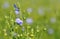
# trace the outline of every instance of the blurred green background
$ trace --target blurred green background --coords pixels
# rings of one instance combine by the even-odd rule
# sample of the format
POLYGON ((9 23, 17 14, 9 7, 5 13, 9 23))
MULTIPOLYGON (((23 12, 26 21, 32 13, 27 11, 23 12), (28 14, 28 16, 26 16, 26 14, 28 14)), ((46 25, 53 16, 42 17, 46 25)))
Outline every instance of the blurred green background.
MULTIPOLYGON (((0 39, 60 39, 60 0, 0 0, 0 39), (19 14, 19 18, 23 20, 23 27, 22 27, 19 25, 15 23, 15 19, 16 19, 16 14, 15 14, 14 4, 16 4, 17 7, 19 7, 20 10, 21 10, 22 13, 21 14, 19 14), (26 20, 26 18, 33 18, 33 23, 30 25, 26 23, 25 19, 26 20), (38 14, 38 9, 41 7, 44 9, 44 15, 40 15, 40 14, 38 14), (56 18, 56 22, 53 23, 50 22, 50 19, 51 17, 56 18), (29 7, 33 9, 32 13, 28 13, 26 10, 27 8, 29 8, 29 7), (54 32, 52 34, 49 34, 49 32, 48 31, 50 28, 52 28, 54 32), (22 29, 23 27, 25 28, 23 32, 22 29), (22 15, 21 15, 22 14, 22 15)), ((53 19, 53 20, 55 20, 53 19)))

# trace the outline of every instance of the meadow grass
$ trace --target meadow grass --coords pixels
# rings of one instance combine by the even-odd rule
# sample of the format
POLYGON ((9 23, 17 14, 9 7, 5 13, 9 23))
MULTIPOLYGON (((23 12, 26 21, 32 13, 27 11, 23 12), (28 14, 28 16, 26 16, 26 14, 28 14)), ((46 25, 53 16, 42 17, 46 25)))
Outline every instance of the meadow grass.
POLYGON ((0 0, 0 39, 60 39, 60 1, 58 0, 0 0), (22 21, 23 19, 23 25, 21 26, 16 23, 15 22, 15 21, 17 17, 18 16, 22 21), (19 13, 19 15, 16 15, 15 12, 14 5, 15 3, 18 8, 19 6, 19 10, 23 13, 19 13), (41 6, 44 10, 44 13, 46 14, 42 15, 38 14, 38 10, 41 6), (32 24, 28 24, 26 21, 27 18, 32 18, 33 19, 33 23, 32 24), (55 32, 51 32, 53 33, 51 34, 48 33, 48 29, 50 29, 51 27, 54 31, 55 32), (33 11, 30 13, 26 11, 27 9, 28 8, 32 8, 33 11), (53 20, 51 23, 50 18, 52 17, 57 19, 55 21, 57 22, 54 22, 54 19, 51 20, 53 20), (7 7, 4 6, 5 2, 9 3, 9 6, 7 3, 8 7, 6 6, 7 7), (53 23, 52 24, 52 22, 53 22, 53 23))

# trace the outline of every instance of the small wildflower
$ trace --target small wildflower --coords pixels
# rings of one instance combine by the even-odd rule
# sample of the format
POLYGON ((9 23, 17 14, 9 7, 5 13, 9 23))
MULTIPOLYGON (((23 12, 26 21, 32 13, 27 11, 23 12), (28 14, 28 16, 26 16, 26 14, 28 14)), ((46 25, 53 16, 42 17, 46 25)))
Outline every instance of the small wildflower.
POLYGON ((54 30, 52 29, 48 29, 48 34, 53 34, 54 32, 54 30))
POLYGON ((15 5, 17 4, 14 4, 15 12, 15 14, 19 14, 19 8, 15 5))
POLYGON ((53 18, 53 16, 50 20, 51 23, 55 23, 56 22, 56 18, 53 18))
POLYGON ((26 21, 28 24, 32 24, 33 22, 34 21, 30 18, 27 18, 26 21))
POLYGON ((14 4, 14 8, 17 8, 16 4, 14 4))
POLYGON ((19 11, 15 10, 15 14, 19 14, 19 11))
POLYGON ((19 8, 15 8, 16 11, 19 11, 19 8))
POLYGON ((15 8, 15 14, 19 14, 19 8, 15 8))
POLYGON ((18 18, 17 18, 15 22, 19 24, 20 25, 24 24, 23 23, 23 21, 18 18))
POLYGON ((32 12, 32 8, 27 8, 27 12, 30 13, 32 12))
POLYGON ((4 9, 9 7, 10 6, 8 2, 4 2, 3 6, 2 6, 4 9))
POLYGON ((19 9, 16 5, 15 3, 14 6, 15 10, 18 10, 19 12, 19 9))
POLYGON ((39 8, 38 10, 38 14, 42 16, 45 14, 44 11, 44 9, 43 8, 39 8))

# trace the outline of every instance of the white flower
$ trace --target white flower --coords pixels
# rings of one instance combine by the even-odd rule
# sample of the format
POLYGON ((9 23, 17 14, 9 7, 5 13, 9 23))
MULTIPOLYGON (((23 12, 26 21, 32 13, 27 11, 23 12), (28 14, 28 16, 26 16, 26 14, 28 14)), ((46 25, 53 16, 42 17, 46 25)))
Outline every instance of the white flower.
POLYGON ((30 13, 32 12, 32 8, 27 8, 27 12, 30 13))
POLYGON ((57 22, 56 21, 56 18, 52 18, 54 17, 50 18, 50 22, 53 23, 57 22))
POLYGON ((28 24, 32 24, 33 22, 34 21, 30 18, 27 18, 26 21, 28 24))
POLYGON ((48 34, 53 34, 54 32, 54 30, 50 28, 49 30, 48 28, 48 34))
POLYGON ((17 18, 15 22, 21 25, 23 24, 23 21, 18 18, 17 18))
POLYGON ((44 15, 45 13, 44 14, 44 9, 43 8, 39 8, 38 11, 39 16, 40 15, 44 15))
POLYGON ((19 11, 15 10, 15 14, 19 14, 19 11))
POLYGON ((3 6, 1 7, 5 8, 8 8, 10 6, 8 2, 4 2, 3 6))

